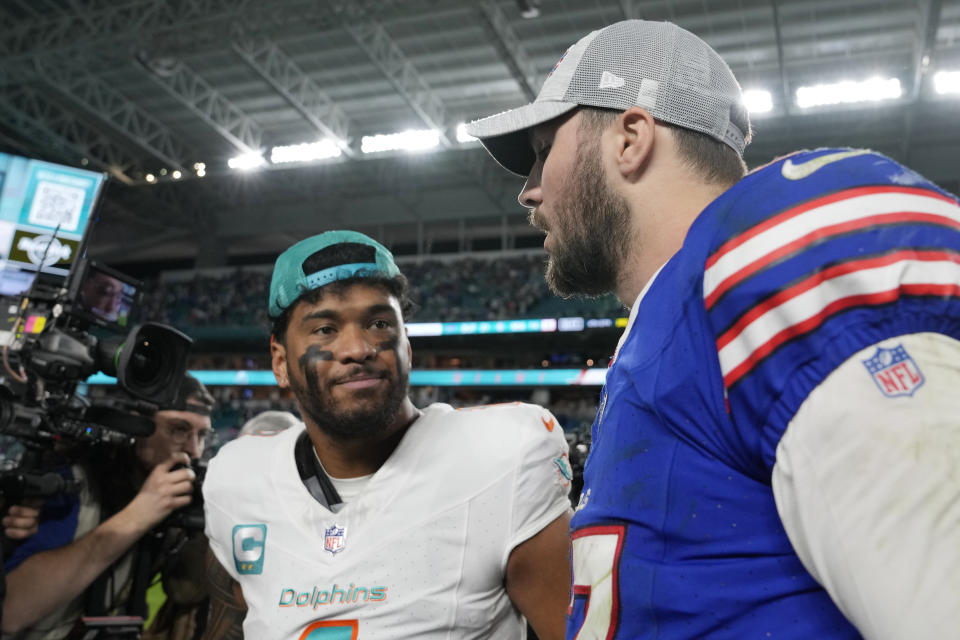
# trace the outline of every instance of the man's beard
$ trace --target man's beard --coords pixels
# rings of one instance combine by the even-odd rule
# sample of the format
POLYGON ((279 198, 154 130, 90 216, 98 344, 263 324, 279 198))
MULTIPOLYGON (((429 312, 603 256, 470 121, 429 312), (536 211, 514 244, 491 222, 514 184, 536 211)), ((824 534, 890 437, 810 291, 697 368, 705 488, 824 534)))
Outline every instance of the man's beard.
POLYGON ((358 440, 368 438, 385 432, 394 422, 409 391, 409 372, 398 372, 399 376, 386 378, 389 387, 384 395, 370 391, 353 392, 354 397, 365 397, 368 401, 360 406, 352 409, 338 409, 339 402, 333 396, 332 385, 328 384, 321 390, 317 376, 306 372, 306 385, 302 384, 287 370, 292 389, 303 411, 323 432, 337 440, 358 440))
MULTIPOLYGON (((569 185, 560 196, 550 231, 558 236, 555 247, 548 259, 545 277, 548 285, 553 292, 565 298, 574 295, 597 296, 616 290, 619 272, 628 257, 631 237, 629 208, 625 199, 607 186, 599 158, 599 141, 583 148, 569 185)), ((537 213, 532 213, 530 218, 535 219, 537 213)))

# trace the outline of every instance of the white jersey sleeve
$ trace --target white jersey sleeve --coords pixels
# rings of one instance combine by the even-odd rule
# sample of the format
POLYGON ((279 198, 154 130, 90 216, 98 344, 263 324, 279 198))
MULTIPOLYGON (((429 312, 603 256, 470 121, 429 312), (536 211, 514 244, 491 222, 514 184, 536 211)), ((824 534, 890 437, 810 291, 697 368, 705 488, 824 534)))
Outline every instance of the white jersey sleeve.
POLYGON ((514 483, 510 549, 530 538, 571 508, 569 497, 572 474, 568 456, 568 446, 561 427, 556 419, 547 409, 528 405, 522 413, 518 412, 518 418, 530 422, 525 441, 520 448, 514 483))
POLYGON ((778 447, 772 481, 776 503, 787 534, 806 568, 825 588, 841 610, 868 640, 944 638, 960 628, 960 394, 960 342, 939 334, 925 333, 902 336, 874 345, 851 357, 810 394, 791 422, 778 447), (904 366, 884 371, 889 378, 878 377, 872 362, 888 352, 904 366))
POLYGON ((239 566, 256 562, 256 557, 263 549, 262 540, 257 540, 257 529, 243 526, 244 521, 258 522, 260 497, 264 480, 262 474, 277 447, 292 449, 293 443, 304 429, 302 425, 269 435, 244 435, 228 443, 210 460, 202 488, 204 499, 205 533, 211 549, 224 568, 234 580, 240 581, 239 566))
MULTIPOLYGON (((221 536, 217 535, 218 525, 226 516, 221 507, 223 497, 228 484, 230 473, 225 470, 222 463, 224 458, 217 453, 209 462, 202 489, 204 500, 204 520, 205 524, 204 533, 208 540, 210 549, 223 567, 234 580, 238 580, 239 576, 234 568, 230 552, 221 536)), ((228 442, 224 448, 232 444, 228 442)))

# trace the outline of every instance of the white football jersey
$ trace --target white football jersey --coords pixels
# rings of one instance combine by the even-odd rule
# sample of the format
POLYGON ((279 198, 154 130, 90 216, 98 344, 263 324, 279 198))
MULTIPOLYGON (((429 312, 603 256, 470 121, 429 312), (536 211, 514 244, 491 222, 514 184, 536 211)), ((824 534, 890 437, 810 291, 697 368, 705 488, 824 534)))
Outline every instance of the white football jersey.
POLYGON ((534 535, 570 508, 567 496, 571 476, 563 432, 550 412, 539 406, 518 403, 461 410, 442 404, 430 405, 410 427, 397 448, 359 494, 335 514, 313 499, 299 476, 294 459, 295 443, 304 428, 292 428, 273 436, 245 436, 226 445, 210 463, 204 486, 206 530, 212 550, 227 571, 239 582, 249 609, 242 628, 247 639, 358 640, 397 638, 524 638, 526 625, 503 589, 507 560, 512 548, 534 535))

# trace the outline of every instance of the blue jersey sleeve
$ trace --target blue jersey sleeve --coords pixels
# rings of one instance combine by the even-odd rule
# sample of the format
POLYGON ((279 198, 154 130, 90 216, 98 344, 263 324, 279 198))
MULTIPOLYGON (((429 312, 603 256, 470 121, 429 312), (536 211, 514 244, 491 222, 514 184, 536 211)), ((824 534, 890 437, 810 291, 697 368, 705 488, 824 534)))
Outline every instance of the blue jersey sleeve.
POLYGON ((777 443, 806 396, 840 364, 864 347, 897 335, 929 331, 960 337, 960 206, 955 198, 888 158, 865 150, 825 150, 793 154, 748 177, 721 199, 725 211, 713 218, 713 238, 703 273, 704 301, 717 350, 731 420, 761 429, 760 454, 768 471, 773 468, 777 443))

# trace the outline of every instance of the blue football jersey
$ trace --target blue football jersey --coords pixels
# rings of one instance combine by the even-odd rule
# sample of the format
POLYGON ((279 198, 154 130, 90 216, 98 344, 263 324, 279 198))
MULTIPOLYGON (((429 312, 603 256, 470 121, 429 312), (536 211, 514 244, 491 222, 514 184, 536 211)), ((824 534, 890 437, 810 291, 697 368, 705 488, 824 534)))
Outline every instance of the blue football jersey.
POLYGON ((583 493, 572 523, 574 582, 567 637, 616 639, 771 638, 856 638, 861 637, 799 561, 780 522, 770 484, 777 444, 804 399, 833 369, 860 350, 883 339, 914 332, 938 332, 960 339, 960 206, 955 198, 887 157, 861 150, 825 149, 794 154, 754 171, 708 206, 695 220, 680 251, 662 268, 635 309, 608 373, 592 432, 593 445, 585 469, 583 493))

